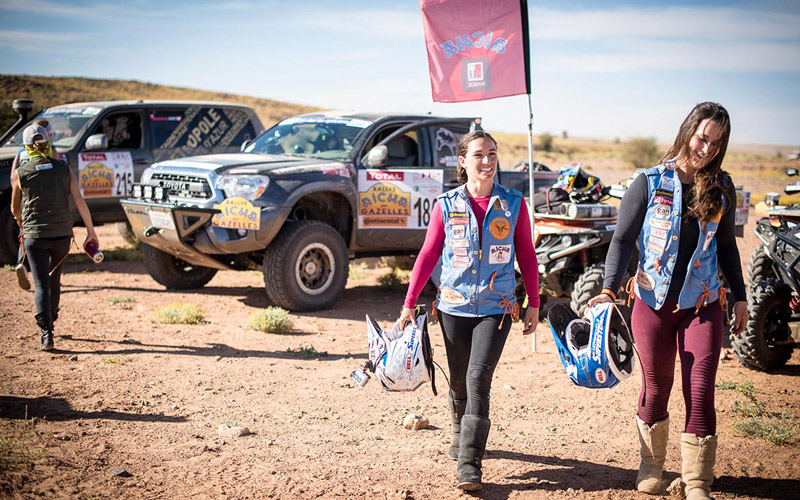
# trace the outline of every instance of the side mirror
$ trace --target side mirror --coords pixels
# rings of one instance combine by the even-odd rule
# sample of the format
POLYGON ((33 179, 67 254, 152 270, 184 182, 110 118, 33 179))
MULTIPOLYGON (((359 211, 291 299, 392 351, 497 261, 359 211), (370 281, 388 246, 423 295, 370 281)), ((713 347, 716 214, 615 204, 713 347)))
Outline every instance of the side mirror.
POLYGON ((386 166, 388 157, 388 150, 387 146, 383 145, 379 145, 372 148, 369 152, 366 159, 365 163, 368 168, 380 168, 386 166))
POLYGON ((251 141, 249 140, 245 140, 242 144, 239 151, 244 152, 246 148, 250 145, 251 141))
POLYGON ((797 176, 798 174, 798 170, 795 168, 787 168, 785 171, 786 175, 791 176, 797 176))
POLYGON ((88 137, 85 144, 85 148, 87 151, 91 151, 108 149, 108 137, 104 134, 96 134, 88 137))

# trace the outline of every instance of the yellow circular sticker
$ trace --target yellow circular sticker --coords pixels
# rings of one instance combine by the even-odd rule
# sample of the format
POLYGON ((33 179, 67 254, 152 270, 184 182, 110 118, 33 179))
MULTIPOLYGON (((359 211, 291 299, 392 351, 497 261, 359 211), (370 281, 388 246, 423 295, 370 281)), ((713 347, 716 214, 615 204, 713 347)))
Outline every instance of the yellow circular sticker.
POLYGON ((493 237, 498 240, 502 240, 506 238, 509 234, 511 230, 510 224, 509 220, 503 217, 496 217, 490 222, 489 226, 489 230, 493 237))

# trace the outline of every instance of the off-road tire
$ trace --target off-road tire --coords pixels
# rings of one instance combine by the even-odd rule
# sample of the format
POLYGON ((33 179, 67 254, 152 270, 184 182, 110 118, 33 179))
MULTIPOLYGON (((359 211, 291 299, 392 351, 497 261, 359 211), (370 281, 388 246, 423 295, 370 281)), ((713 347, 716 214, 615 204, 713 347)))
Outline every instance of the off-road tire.
MULTIPOLYGON (((603 262, 588 266, 583 274, 579 277, 574 286, 571 295, 570 306, 575 313, 581 318, 585 310, 588 306, 589 300, 602 292, 605 273, 603 262)), ((631 308, 627 306, 627 294, 624 289, 630 277, 629 273, 626 271, 622 281, 623 285, 617 293, 617 305, 623 317, 630 327, 631 308)))
POLYGON ((778 277, 772 267, 773 262, 763 244, 759 244, 754 249, 749 259, 747 269, 747 284, 751 287, 760 281, 778 277))
POLYGON ((144 266, 153 279, 167 288, 177 290, 202 288, 216 275, 217 269, 193 265, 144 243, 141 249, 144 266))
POLYGON ((129 222, 125 221, 126 222, 118 222, 115 224, 118 232, 120 235, 126 242, 135 247, 141 243, 133 231, 131 227, 129 222))
POLYGON ((347 285, 349 257, 347 247, 343 238, 333 227, 320 221, 304 220, 305 221, 287 222, 264 253, 263 273, 266 293, 274 304, 291 311, 313 311, 331 308, 336 302, 347 285))
POLYGON ((19 229, 11 213, 10 205, 4 203, 0 210, 0 265, 12 265, 16 264, 19 245, 18 235, 19 229))
POLYGON ((775 345, 776 341, 791 340, 791 330, 789 326, 791 315, 790 302, 792 294, 791 287, 777 279, 771 278, 757 282, 751 288, 748 303, 748 324, 741 334, 731 337, 731 344, 736 357, 743 366, 756 370, 769 371, 784 366, 791 356, 793 349, 793 345, 775 345))

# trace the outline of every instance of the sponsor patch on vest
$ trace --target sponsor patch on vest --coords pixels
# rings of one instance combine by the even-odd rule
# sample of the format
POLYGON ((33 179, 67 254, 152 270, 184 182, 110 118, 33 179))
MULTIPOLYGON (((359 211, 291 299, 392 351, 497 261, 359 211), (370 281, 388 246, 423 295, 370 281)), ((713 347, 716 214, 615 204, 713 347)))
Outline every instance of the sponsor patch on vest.
POLYGON ((46 170, 51 169, 53 168, 51 163, 44 163, 46 164, 42 164, 36 165, 35 169, 38 171, 46 170))
POLYGON ((491 245, 489 255, 489 264, 502 264, 509 263, 511 259, 511 245, 491 245))
POLYGON ((466 303, 466 298, 460 293, 450 288, 445 286, 441 286, 439 292, 439 296, 441 301, 452 304, 461 304, 466 303))
POLYGON ((659 184, 659 188, 666 190, 673 191, 674 189, 674 181, 672 177, 664 176, 662 176, 659 184))
POLYGON ((651 230, 650 234, 651 239, 658 238, 664 240, 665 243, 666 241, 667 235, 667 231, 659 228, 652 227, 651 230))
POLYGON ((716 231, 708 231, 708 232, 705 239, 703 247, 703 251, 706 251, 711 242, 714 237, 716 231))
POLYGON ((453 254, 457 256, 467 256, 469 253, 467 248, 457 247, 453 248, 452 247, 453 254))
POLYGON ((451 239, 450 242, 451 247, 465 247, 463 248, 469 247, 469 240, 465 239, 451 239))
POLYGON ((448 215, 448 219, 459 218, 467 218, 469 217, 468 213, 464 212, 450 212, 448 215))
POLYGON ((636 283, 639 287, 644 289, 650 291, 654 290, 655 285, 655 281, 652 276, 649 275, 640 268, 638 268, 636 276, 636 283))
POLYGON ((659 255, 663 254, 665 250, 665 245, 660 246, 656 244, 651 241, 649 241, 647 247, 648 245, 648 249, 659 255))
POLYGON ((456 238, 465 238, 466 234, 466 226, 464 225, 455 225, 450 227, 450 229, 451 237, 456 238))
POLYGON ((651 219, 650 224, 653 228, 668 230, 671 228, 671 222, 669 221, 659 220, 655 218, 651 219))
POLYGON ((491 234, 495 239, 500 240, 505 239, 510 233, 511 229, 509 220, 503 217, 496 217, 489 223, 489 230, 491 234))
POLYGON ((460 197, 458 197, 454 202, 454 208, 456 211, 460 211, 464 212, 466 209, 466 203, 464 199, 460 197))
POLYGON ((448 225, 465 225, 469 223, 469 219, 467 218, 448 218, 448 225))
POLYGON ((670 206, 664 204, 660 204, 655 207, 655 217, 662 219, 669 219, 671 210, 670 206))
POLYGON ((660 196, 672 199, 673 197, 673 191, 671 190, 657 189, 655 194, 656 196, 660 196))
POLYGON ((499 198, 498 197, 495 201, 493 206, 496 211, 500 211, 503 212, 508 211, 508 204, 506 200, 499 198))
POLYGON ((452 267, 461 269, 465 269, 471 266, 471 258, 468 256, 455 256, 451 262, 452 267))
POLYGON ((673 206, 673 201, 671 197, 669 198, 661 196, 655 196, 653 200, 655 204, 661 204, 669 206, 673 206))

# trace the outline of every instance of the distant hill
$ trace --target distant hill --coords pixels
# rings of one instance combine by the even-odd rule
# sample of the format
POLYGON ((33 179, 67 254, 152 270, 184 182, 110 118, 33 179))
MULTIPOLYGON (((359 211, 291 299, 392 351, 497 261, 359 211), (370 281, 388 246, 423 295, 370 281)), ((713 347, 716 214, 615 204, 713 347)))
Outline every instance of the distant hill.
POLYGON ((114 100, 161 99, 202 100, 223 101, 248 105, 254 109, 266 128, 286 117, 320 109, 307 106, 285 103, 271 100, 231 94, 160 85, 131 80, 113 80, 67 77, 48 77, 0 74, 0 134, 19 118, 12 108, 12 101, 21 97, 35 100, 35 113, 46 107, 73 102, 114 100))

